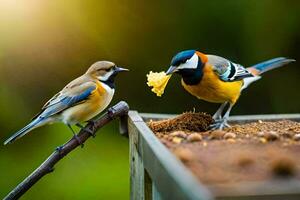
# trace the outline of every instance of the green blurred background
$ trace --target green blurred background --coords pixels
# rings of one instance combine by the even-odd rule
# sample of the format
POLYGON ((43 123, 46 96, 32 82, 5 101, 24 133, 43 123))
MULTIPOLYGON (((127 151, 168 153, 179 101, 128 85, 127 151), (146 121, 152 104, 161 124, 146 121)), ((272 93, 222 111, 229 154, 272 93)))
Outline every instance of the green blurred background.
MULTIPOLYGON (((180 85, 178 77, 174 76, 170 81, 162 98, 157 98, 146 85, 146 73, 151 70, 158 71, 167 69, 170 59, 176 52, 186 49, 197 49, 205 53, 216 54, 247 66, 276 56, 286 56, 300 60, 300 1, 276 0, 248 0, 206 1, 194 0, 176 1, 166 0, 162 1, 98 0, 89 1, 69 0, 60 1, 22 0, 0 0, 0 110, 1 141, 26 124, 33 115, 38 112, 43 103, 70 81, 85 72, 92 63, 98 60, 110 60, 121 66, 130 68, 131 72, 117 77, 117 89, 113 104, 120 100, 126 100, 132 108, 144 112, 169 113, 180 113, 194 108, 198 111, 214 112, 219 105, 199 101, 184 91, 180 85)), ((103 128, 97 137, 88 141, 83 149, 77 149, 59 163, 54 173, 46 176, 25 195, 22 199, 129 199, 129 191, 128 140, 118 135, 117 122, 103 128)), ((55 147, 63 143, 71 137, 69 130, 62 123, 37 129, 12 145, 4 146, 0 144, 0 198, 4 197, 9 191, 45 159, 55 147)), ((263 79, 254 84, 244 92, 232 114, 281 113, 295 113, 300 111, 300 97, 299 86, 300 70, 297 62, 266 74, 263 79)))

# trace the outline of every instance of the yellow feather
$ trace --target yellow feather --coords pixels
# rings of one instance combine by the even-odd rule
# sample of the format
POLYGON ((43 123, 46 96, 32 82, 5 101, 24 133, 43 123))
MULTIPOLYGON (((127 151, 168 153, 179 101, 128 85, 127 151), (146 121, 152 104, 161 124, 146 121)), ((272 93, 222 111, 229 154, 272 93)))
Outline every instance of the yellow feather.
POLYGON ((102 82, 97 81, 97 87, 92 93, 86 101, 82 103, 70 108, 64 112, 64 115, 67 116, 68 120, 74 123, 87 121, 94 117, 104 110, 107 107, 111 100, 113 96, 114 91, 110 89, 104 87, 108 87, 109 86, 104 86, 102 82))
POLYGON ((186 85, 182 79, 182 84, 185 89, 190 93, 200 99, 202 99, 209 102, 218 103, 223 103, 227 101, 231 104, 235 104, 239 97, 243 83, 243 81, 225 82, 220 80, 218 76, 213 71, 211 66, 206 64, 204 68, 203 69, 203 75, 202 79, 199 84, 195 85, 186 85))

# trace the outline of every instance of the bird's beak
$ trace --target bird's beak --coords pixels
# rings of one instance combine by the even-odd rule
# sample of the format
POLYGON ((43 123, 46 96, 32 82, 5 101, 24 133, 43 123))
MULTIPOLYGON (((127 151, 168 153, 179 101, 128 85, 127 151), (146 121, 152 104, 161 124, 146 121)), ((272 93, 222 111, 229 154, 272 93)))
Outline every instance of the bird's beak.
POLYGON ((174 66, 170 66, 168 70, 166 71, 166 75, 172 74, 173 73, 179 70, 176 69, 178 68, 174 66))
POLYGON ((116 67, 115 71, 116 73, 130 71, 128 69, 120 67, 116 67))

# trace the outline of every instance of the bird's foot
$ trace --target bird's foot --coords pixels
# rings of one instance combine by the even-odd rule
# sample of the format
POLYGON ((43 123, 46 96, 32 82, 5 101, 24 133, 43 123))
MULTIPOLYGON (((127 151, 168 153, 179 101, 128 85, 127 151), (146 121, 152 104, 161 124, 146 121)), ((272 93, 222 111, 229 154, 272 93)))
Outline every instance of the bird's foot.
POLYGON ((116 111, 113 107, 109 107, 111 108, 108 108, 107 112, 109 117, 113 120, 115 118, 114 114, 115 116, 116 111))
POLYGON ((93 126, 95 126, 95 122, 96 124, 95 120, 91 119, 86 122, 90 124, 93 126))
POLYGON ((209 126, 209 129, 212 130, 217 130, 217 129, 221 130, 226 127, 230 127, 231 126, 227 123, 227 119, 218 119, 214 121, 214 123, 209 126))
POLYGON ((94 131, 90 128, 87 127, 83 129, 84 131, 88 133, 94 138, 96 137, 96 135, 94 131))
MULTIPOLYGON (((82 126, 81 124, 77 123, 76 125, 82 129, 84 129, 82 130, 88 133, 94 138, 96 136, 94 132, 91 128, 82 126)), ((92 123, 93 127, 95 122, 91 120, 92 121, 88 121, 88 123, 92 123)))
POLYGON ((75 133, 73 137, 75 138, 79 145, 81 145, 81 148, 85 147, 84 146, 84 144, 75 133))

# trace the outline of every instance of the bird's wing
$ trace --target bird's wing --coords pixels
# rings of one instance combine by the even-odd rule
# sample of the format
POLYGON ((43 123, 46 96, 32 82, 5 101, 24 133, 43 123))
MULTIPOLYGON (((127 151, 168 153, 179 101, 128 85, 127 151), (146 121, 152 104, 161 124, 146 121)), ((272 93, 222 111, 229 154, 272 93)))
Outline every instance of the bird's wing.
POLYGON ((207 55, 208 59, 208 62, 212 67, 215 73, 218 75, 221 80, 228 82, 236 81, 241 80, 247 77, 251 77, 255 76, 253 75, 245 68, 241 65, 234 63, 224 58, 218 56, 212 55, 207 55))
POLYGON ((82 103, 89 98, 92 93, 97 87, 96 83, 92 81, 83 82, 79 81, 80 82, 72 82, 69 84, 61 91, 55 95, 43 106, 42 111, 38 116, 43 117, 48 117, 58 113, 66 109, 79 104, 82 103))

